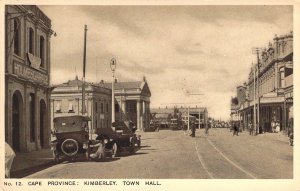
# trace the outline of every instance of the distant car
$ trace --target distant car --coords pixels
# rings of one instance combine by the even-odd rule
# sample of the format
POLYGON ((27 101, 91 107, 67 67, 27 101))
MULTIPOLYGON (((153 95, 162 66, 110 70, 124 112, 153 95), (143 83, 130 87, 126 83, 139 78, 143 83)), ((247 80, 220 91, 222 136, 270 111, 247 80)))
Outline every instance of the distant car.
POLYGON ((141 143, 141 136, 135 134, 136 128, 132 122, 130 121, 117 121, 112 124, 112 127, 106 128, 100 128, 96 129, 96 134, 98 134, 97 140, 101 140, 105 143, 105 147, 106 151, 114 150, 115 153, 125 151, 129 151, 130 153, 134 153, 140 147, 141 143))
POLYGON ((57 117, 53 119, 54 125, 54 130, 51 132, 54 138, 51 142, 51 149, 53 152, 53 158, 55 162, 58 162, 60 158, 64 156, 71 160, 75 160, 75 157, 79 154, 85 154, 88 160, 90 155, 89 150, 88 149, 91 143, 90 139, 89 141, 88 122, 91 120, 88 116, 71 116, 57 117))

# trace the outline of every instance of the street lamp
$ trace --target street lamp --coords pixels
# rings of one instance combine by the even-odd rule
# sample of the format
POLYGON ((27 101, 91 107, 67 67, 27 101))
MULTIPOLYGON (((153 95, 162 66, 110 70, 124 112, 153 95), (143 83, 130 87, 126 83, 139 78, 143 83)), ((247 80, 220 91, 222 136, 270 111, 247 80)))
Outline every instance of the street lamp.
POLYGON ((112 58, 110 62, 110 66, 112 73, 112 123, 115 122, 115 106, 114 91, 114 84, 115 78, 114 74, 116 69, 116 59, 114 58, 112 58))

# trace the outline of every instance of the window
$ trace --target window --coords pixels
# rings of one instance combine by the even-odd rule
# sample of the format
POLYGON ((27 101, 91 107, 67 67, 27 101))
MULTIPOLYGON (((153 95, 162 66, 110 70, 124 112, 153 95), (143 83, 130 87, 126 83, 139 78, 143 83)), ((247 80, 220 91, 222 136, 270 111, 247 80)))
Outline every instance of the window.
POLYGON ((115 112, 118 113, 119 111, 119 104, 117 102, 115 105, 115 112))
POLYGON ((68 110, 69 113, 74 113, 73 102, 71 101, 69 101, 69 105, 68 110))
POLYGON ((95 103, 95 111, 97 114, 98 110, 98 105, 96 101, 95 103))
POLYGON ((103 103, 101 103, 100 108, 100 112, 103 113, 103 103))
POLYGON ((107 114, 109 111, 109 103, 106 104, 107 114))
POLYGON ((280 68, 279 72, 280 70, 280 87, 283 88, 284 88, 285 84, 285 74, 283 66, 282 68, 280 68))
POLYGON ((14 19, 14 38, 13 36, 14 40, 14 52, 16 55, 20 55, 20 31, 19 22, 21 22, 17 19, 14 19))
POLYGON ((56 112, 59 113, 61 112, 61 101, 58 101, 56 104, 56 112))
POLYGON ((43 69, 45 66, 45 41, 43 36, 40 36, 40 52, 41 66, 43 69))
POLYGON ((32 28, 29 28, 29 53, 34 54, 34 32, 32 28))

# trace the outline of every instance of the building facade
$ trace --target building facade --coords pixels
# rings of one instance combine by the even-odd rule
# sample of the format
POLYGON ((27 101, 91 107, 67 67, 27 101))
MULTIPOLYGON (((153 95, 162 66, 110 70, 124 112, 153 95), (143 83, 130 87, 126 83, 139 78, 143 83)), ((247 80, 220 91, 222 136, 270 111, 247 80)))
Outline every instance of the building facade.
POLYGON ((75 80, 69 80, 68 82, 55 86, 52 91, 51 96, 51 126, 53 129, 53 119, 56 117, 66 116, 83 115, 90 117, 92 119, 89 123, 89 132, 92 134, 98 128, 106 128, 111 127, 111 90, 91 83, 85 82, 85 114, 82 113, 82 88, 83 82, 76 77, 75 80))
POLYGON ((53 33, 51 29, 51 21, 37 6, 31 5, 7 5, 5 8, 5 73, 5 141, 17 152, 26 152, 49 147, 50 125, 50 90, 49 86, 50 76, 50 38, 53 33))
MULTIPOLYGON (((142 81, 132 82, 121 82, 115 81, 114 85, 115 93, 115 120, 117 121, 126 120, 130 120, 136 125, 139 130, 144 130, 150 128, 150 102, 151 92, 145 77, 144 77, 142 81)), ((111 83, 101 83, 98 85, 111 89, 112 86, 111 83)))
POLYGON ((258 57, 258 63, 250 70, 247 86, 247 93, 248 91, 247 100, 240 106, 239 112, 241 119, 246 127, 250 120, 255 124, 255 120, 258 128, 259 126, 260 131, 268 132, 272 131, 271 122, 276 122, 280 124, 280 130, 286 132, 288 124, 288 120, 293 117, 293 42, 293 33, 291 32, 288 34, 274 37, 273 43, 269 43, 268 47, 263 49, 258 57), (254 105, 256 109, 254 113, 254 105))
POLYGON ((238 86, 236 91, 236 95, 238 96, 232 98, 231 101, 231 109, 230 118, 232 122, 239 122, 240 128, 244 130, 245 128, 243 120, 241 117, 240 113, 240 109, 243 104, 244 104, 247 98, 247 88, 245 83, 244 86, 238 86))

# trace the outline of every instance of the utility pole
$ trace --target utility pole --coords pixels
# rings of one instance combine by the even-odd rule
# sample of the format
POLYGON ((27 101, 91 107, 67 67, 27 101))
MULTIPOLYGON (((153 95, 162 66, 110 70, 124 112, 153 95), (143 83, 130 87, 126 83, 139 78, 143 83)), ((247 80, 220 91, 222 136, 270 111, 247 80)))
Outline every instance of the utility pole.
POLYGON ((254 104, 254 111, 253 109, 254 114, 253 117, 254 115, 253 119, 253 123, 255 131, 256 129, 256 79, 255 81, 256 75, 256 69, 255 64, 253 68, 254 70, 254 74, 253 72, 254 76, 253 74, 254 84, 254 90, 253 94, 254 98, 253 96, 254 104))
POLYGON ((84 34, 84 47, 83 62, 83 76, 82 91, 82 115, 85 115, 85 78, 86 62, 86 43, 87 29, 87 25, 85 25, 84 34))
MULTIPOLYGON (((257 55, 257 102, 258 100, 257 107, 257 115, 258 115, 257 119, 257 123, 258 125, 256 127, 256 134, 259 134, 260 120, 260 97, 259 92, 260 84, 259 80, 260 68, 259 57, 259 53, 260 49, 256 47, 252 49, 253 53, 257 55)), ((254 79, 255 81, 256 77, 256 75, 254 79)), ((256 66, 255 69, 256 71, 256 66)))

